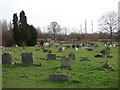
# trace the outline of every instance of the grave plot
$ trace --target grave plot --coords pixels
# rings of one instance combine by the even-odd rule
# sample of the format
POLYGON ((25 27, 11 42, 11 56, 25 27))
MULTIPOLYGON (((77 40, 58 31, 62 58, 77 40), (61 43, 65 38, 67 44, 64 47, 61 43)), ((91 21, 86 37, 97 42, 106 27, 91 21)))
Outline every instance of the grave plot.
POLYGON ((71 67, 70 60, 72 59, 64 57, 61 61, 61 65, 55 72, 55 73, 49 75, 51 80, 61 80, 68 81, 70 78, 71 73, 70 75, 71 72, 71 67))
POLYGON ((50 80, 61 80, 68 81, 70 78, 70 71, 66 69, 57 69, 55 72, 55 73, 48 75, 50 76, 50 80))

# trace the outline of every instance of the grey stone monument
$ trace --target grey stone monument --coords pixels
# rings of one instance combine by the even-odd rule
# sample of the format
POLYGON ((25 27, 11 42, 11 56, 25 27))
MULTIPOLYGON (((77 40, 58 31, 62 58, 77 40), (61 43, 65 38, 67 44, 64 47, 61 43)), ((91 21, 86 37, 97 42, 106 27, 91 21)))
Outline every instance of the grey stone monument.
POLYGON ((22 64, 25 65, 33 65, 33 53, 23 53, 21 54, 22 58, 22 64))
POLYGON ((8 53, 3 53, 2 58, 2 64, 12 64, 12 56, 8 53))
POLYGON ((69 54, 69 58, 72 60, 75 60, 75 56, 76 57, 74 52, 72 52, 69 54))
POLYGON ((71 66, 70 61, 70 59, 65 57, 65 59, 64 57, 61 61, 61 67, 68 68, 72 67, 71 66))
POLYGON ((48 60, 56 60, 56 54, 48 54, 47 57, 48 60))

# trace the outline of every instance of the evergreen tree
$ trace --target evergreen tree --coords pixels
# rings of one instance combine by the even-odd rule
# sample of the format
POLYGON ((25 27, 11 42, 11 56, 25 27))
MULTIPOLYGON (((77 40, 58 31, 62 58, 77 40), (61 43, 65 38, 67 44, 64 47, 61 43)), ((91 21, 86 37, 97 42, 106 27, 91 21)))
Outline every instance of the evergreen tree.
POLYGON ((14 25, 13 32, 14 32, 13 36, 17 44, 21 46, 22 45, 27 45, 32 46, 36 44, 37 42, 37 33, 34 27, 32 26, 34 25, 29 26, 31 25, 27 24, 27 17, 25 16, 25 12, 23 11, 20 12, 20 18, 18 22, 18 18, 16 12, 13 16, 13 27, 14 25))
POLYGON ((20 33, 18 25, 18 17, 16 12, 14 15, 13 13, 13 21, 12 19, 13 23, 13 30, 14 34, 13 32, 13 37, 16 42, 16 44, 20 45, 19 44, 20 36, 19 32, 20 33))
POLYGON ((23 42, 26 46, 27 44, 27 40, 31 39, 30 38, 30 36, 29 25, 27 23, 27 19, 25 15, 25 12, 23 11, 21 11, 20 14, 19 26, 21 38, 20 42, 23 44, 23 42))
POLYGON ((34 46, 37 42, 37 32, 34 26, 32 24, 30 27, 29 25, 30 34, 30 38, 31 39, 27 40, 27 45, 30 46, 34 46))

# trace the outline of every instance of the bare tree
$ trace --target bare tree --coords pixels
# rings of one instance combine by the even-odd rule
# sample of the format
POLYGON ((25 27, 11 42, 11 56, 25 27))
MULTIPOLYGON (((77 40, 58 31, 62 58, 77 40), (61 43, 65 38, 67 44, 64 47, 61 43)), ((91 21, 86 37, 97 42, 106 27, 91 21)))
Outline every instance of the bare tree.
POLYGON ((53 38, 56 39, 56 35, 61 31, 61 29, 60 25, 56 22, 54 21, 53 23, 52 21, 48 27, 48 32, 53 34, 53 38))
POLYGON ((98 20, 99 24, 99 29, 103 31, 108 31, 106 32, 110 33, 110 36, 111 42, 112 44, 113 36, 116 29, 117 31, 118 26, 117 28, 118 22, 118 17, 116 12, 114 11, 110 11, 108 12, 101 16, 102 17, 98 20))
POLYGON ((61 34, 65 34, 66 36, 67 32, 67 27, 62 27, 61 30, 61 34))

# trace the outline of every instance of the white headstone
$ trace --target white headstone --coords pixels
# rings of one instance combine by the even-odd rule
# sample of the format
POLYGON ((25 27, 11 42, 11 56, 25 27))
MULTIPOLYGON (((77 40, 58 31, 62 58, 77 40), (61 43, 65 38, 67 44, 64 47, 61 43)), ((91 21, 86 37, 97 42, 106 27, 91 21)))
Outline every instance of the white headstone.
POLYGON ((113 47, 116 48, 116 44, 113 44, 113 47))
POLYGON ((76 51, 78 51, 78 48, 75 48, 76 51))
POLYGON ((66 50, 65 49, 65 47, 62 47, 62 51, 66 50))
POLYGON ((112 47, 112 44, 110 44, 109 47, 112 47))
POLYGON ((17 47, 18 47, 18 45, 14 45, 17 47))

